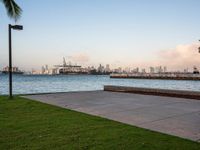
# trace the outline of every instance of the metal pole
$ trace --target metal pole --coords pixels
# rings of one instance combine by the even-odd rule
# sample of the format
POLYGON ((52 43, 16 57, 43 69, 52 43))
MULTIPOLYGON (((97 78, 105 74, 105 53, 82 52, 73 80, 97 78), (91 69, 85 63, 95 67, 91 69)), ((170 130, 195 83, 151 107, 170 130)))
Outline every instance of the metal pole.
POLYGON ((9 35, 9 96, 12 100, 13 95, 12 94, 12 46, 11 43, 12 45, 11 37, 11 33, 12 25, 10 24, 8 25, 9 35))
MULTIPOLYGON (((198 47, 198 51, 200 54, 200 47, 198 47)), ((199 41, 200 43, 200 40, 199 41)))
MULTIPOLYGON (((200 47, 198 49, 200 54, 200 47)), ((200 40, 199 41, 200 43, 200 40)))

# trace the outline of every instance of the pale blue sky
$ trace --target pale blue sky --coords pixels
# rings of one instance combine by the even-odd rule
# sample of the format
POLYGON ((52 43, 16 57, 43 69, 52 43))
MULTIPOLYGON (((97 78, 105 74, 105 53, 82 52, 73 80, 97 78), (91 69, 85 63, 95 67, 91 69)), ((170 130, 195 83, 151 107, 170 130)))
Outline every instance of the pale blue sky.
MULTIPOLYGON (((197 41, 200 37, 200 0, 15 0, 22 7, 23 11, 22 16, 18 24, 24 24, 24 30, 19 32, 14 30, 13 35, 13 56, 14 64, 24 69, 33 68, 41 68, 42 65, 47 64, 52 65, 62 63, 62 56, 70 56, 81 63, 85 64, 104 64, 108 63, 113 64, 133 64, 139 62, 155 59, 157 51, 172 49, 181 44, 189 44, 197 41)), ((1 3, 0 8, 0 68, 8 64, 8 50, 7 23, 15 23, 6 16, 6 11, 1 3)))

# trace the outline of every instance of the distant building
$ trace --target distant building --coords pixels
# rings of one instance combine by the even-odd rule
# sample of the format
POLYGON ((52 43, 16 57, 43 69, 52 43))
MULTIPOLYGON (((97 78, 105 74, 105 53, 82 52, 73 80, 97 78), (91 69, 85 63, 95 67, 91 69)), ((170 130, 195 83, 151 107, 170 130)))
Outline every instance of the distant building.
POLYGON ((97 69, 98 72, 103 73, 104 71, 104 66, 102 66, 101 63, 97 69))
POLYGON ((45 65, 45 71, 48 71, 49 70, 48 65, 45 65))
POLYGON ((150 67, 150 73, 155 73, 155 71, 154 67, 150 67))
MULTIPOLYGON (((21 71, 18 67, 12 67, 12 73, 15 74, 23 74, 25 72, 21 71)), ((7 65, 4 69, 3 67, 2 73, 6 74, 9 73, 9 67, 7 65)))
POLYGON ((42 72, 34 69, 32 69, 31 74, 36 75, 42 74, 42 72))
POLYGON ((162 66, 159 66, 155 68, 155 72, 158 73, 162 73, 163 71, 162 66))
POLYGON ((42 66, 40 74, 51 74, 50 70, 48 66, 49 65, 44 65, 46 66, 42 66))
POLYGON ((163 69, 164 73, 168 72, 167 71, 167 67, 165 65, 163 69))
POLYGON ((146 70, 144 69, 142 69, 142 73, 146 73, 146 70))
POLYGON ((129 67, 126 67, 124 70, 125 73, 130 73, 131 72, 129 67))
POLYGON ((138 67, 136 68, 131 71, 133 73, 139 73, 139 68, 138 67))
POLYGON ((120 67, 116 69, 114 69, 115 74, 116 73, 122 73, 122 68, 120 67))
POLYGON ((55 75, 59 74, 59 72, 58 68, 52 68, 48 70, 48 75, 55 75))
POLYGON ((105 72, 111 72, 111 70, 109 64, 107 64, 105 68, 105 72))
POLYGON ((43 65, 41 69, 41 74, 45 74, 45 67, 43 65))

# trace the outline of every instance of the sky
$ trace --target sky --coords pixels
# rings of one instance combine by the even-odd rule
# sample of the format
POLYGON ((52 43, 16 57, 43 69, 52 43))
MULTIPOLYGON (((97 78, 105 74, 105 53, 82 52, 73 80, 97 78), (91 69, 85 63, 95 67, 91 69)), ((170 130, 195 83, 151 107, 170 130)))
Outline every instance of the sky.
MULTIPOLYGON (((197 50, 200 45, 198 41, 200 38, 200 8, 200 0, 107 0, 23 0, 16 0, 23 10, 23 14, 17 24, 21 24, 25 27, 23 31, 12 31, 13 47, 13 61, 14 65, 26 70, 36 69, 40 69, 42 65, 48 64, 50 66, 61 64, 64 56, 68 61, 85 66, 90 65, 109 64, 113 68, 121 66, 124 67, 142 67, 147 68, 151 66, 157 66, 161 65, 166 66, 170 69, 177 70, 187 68, 191 68, 200 64, 200 55, 197 50)), ((0 69, 8 65, 8 23, 15 24, 13 20, 9 19, 6 13, 4 6, 0 2, 0 69)))

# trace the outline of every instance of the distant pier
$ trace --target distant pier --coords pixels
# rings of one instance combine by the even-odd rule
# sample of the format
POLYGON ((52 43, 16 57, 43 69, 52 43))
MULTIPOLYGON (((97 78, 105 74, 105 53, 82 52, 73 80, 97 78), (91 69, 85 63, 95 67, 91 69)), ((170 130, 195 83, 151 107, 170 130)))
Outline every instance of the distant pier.
POLYGON ((120 73, 122 74, 110 74, 110 78, 116 78, 133 79, 155 79, 172 80, 200 80, 200 74, 186 73, 134 73, 126 74, 120 73))

